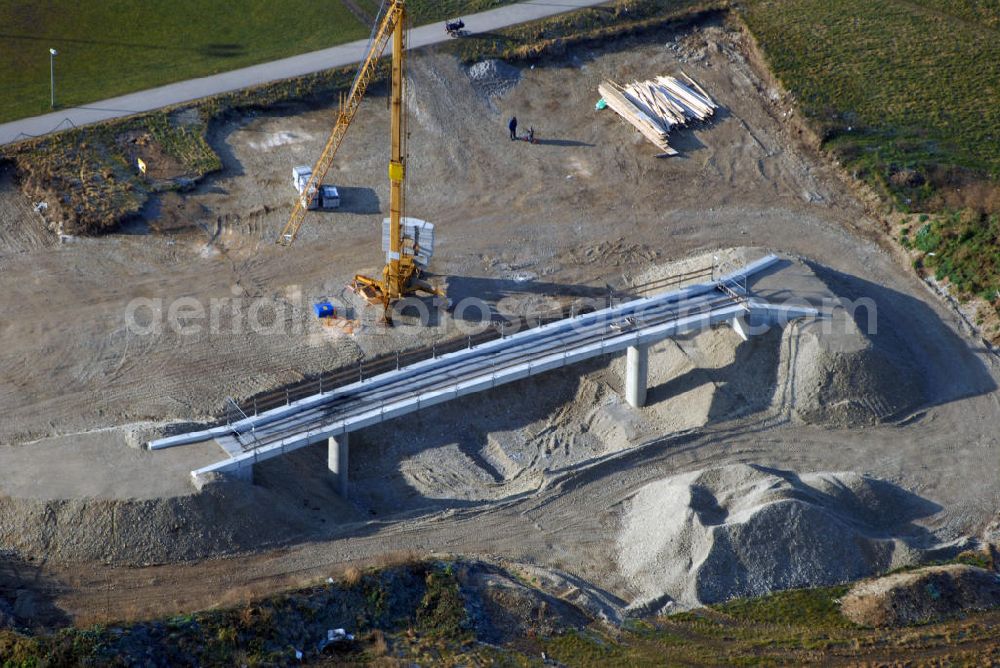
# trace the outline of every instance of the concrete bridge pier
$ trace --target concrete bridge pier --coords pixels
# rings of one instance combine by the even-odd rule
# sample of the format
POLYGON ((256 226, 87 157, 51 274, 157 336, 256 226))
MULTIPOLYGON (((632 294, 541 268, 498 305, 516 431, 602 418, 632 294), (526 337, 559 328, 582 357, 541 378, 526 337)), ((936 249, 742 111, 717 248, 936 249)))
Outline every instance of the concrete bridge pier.
POLYGON ((337 436, 331 436, 328 440, 328 467, 331 472, 337 476, 338 492, 342 498, 346 499, 348 495, 349 444, 349 432, 345 432, 337 436))
POLYGON ((733 319, 731 323, 732 328, 735 332, 743 341, 749 341, 750 332, 748 327, 748 323, 745 316, 740 316, 733 319))
POLYGON ((641 345, 637 346, 628 346, 626 356, 626 385, 625 389, 626 401, 635 408, 640 408, 644 406, 646 401, 648 378, 648 345, 641 345))

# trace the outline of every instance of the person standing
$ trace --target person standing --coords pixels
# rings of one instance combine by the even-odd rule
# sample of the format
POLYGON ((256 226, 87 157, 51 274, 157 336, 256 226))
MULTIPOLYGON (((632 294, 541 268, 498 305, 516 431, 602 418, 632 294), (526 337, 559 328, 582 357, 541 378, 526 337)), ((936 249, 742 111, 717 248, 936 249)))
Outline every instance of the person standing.
POLYGON ((517 127, 517 120, 516 116, 512 116, 510 120, 508 125, 510 132, 510 139, 513 140, 517 139, 516 131, 517 127))

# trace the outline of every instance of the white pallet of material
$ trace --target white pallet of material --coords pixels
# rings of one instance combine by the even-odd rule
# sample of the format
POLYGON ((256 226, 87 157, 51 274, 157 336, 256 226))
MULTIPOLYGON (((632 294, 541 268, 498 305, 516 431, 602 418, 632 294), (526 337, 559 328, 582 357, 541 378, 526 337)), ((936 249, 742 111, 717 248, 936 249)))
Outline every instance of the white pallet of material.
POLYGON ((713 110, 718 108, 716 103, 711 98, 700 86, 700 85, 689 76, 685 72, 681 71, 681 75, 691 86, 695 88, 709 106, 711 106, 713 110))
MULTIPOLYGON (((402 220, 402 239, 403 253, 413 257, 415 262, 422 267, 428 266, 433 255, 434 249, 434 225, 427 221, 405 216, 402 220)), ((390 258, 391 233, 390 218, 384 218, 382 228, 382 249, 386 256, 387 262, 394 258, 390 258)))
POLYGON ((657 81, 672 95, 694 111, 696 116, 700 119, 703 119, 714 114, 715 105, 710 99, 706 99, 673 77, 658 77, 657 81))

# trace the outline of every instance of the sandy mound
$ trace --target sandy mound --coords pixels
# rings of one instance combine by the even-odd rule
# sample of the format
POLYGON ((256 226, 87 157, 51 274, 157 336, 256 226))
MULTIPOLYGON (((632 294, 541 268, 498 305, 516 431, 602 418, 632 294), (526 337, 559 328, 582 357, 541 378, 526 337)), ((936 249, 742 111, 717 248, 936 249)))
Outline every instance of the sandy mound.
POLYGON ((521 77, 520 71, 515 67, 497 59, 490 59, 473 64, 467 71, 473 87, 477 92, 486 97, 498 97, 504 94, 516 86, 521 77))
POLYGON ((0 498, 0 544, 25 555, 42 555, 61 561, 107 560, 113 562, 155 563, 161 561, 196 558, 250 548, 258 541, 266 545, 289 539, 296 534, 293 529, 267 520, 271 514, 267 505, 252 502, 253 493, 244 493, 234 485, 206 495, 147 501, 109 500, 83 500, 46 501, 0 498))
POLYGON ((792 295, 819 308, 829 316, 821 321, 794 324, 785 331, 775 403, 786 415, 796 421, 842 427, 853 427, 906 419, 921 409, 996 390, 996 383, 989 370, 945 324, 934 309, 907 294, 809 261, 796 261, 773 276, 765 276, 754 287, 764 297, 780 302, 792 295))
POLYGON ((967 611, 982 610, 1000 606, 1000 575, 984 569, 966 565, 954 564, 926 568, 915 571, 895 574, 856 585, 842 600, 842 613, 853 622, 868 626, 898 626, 932 622, 967 611))
MULTIPOLYGON (((764 298, 779 304, 792 297, 795 301, 803 299, 830 316, 817 322, 795 322, 781 330, 774 328, 744 344, 727 328, 686 341, 682 339, 658 345, 650 359, 650 389, 649 412, 662 405, 662 418, 677 420, 676 426, 663 421, 662 427, 683 429, 753 413, 769 408, 798 422, 843 427, 868 425, 903 417, 930 401, 924 381, 926 357, 911 347, 890 317, 885 299, 823 273, 803 262, 792 262, 781 270, 781 282, 765 278, 753 287, 764 298), (667 402, 681 400, 677 406, 666 406, 667 402)), ((757 254, 742 248, 731 248, 691 257, 685 262, 652 267, 634 278, 637 285, 658 285, 679 272, 696 272, 714 266, 717 273, 729 272, 757 258, 757 254)), ((616 362, 619 376, 624 363, 616 362)))
POLYGON ((808 423, 848 427, 876 423, 917 408, 925 401, 918 374, 913 372, 911 359, 886 345, 878 345, 858 327, 854 321, 840 313, 834 319, 786 329, 782 347, 777 400, 786 402, 796 420, 808 423))
POLYGON ((741 596, 758 596, 775 590, 831 584, 858 579, 914 559, 914 549, 932 542, 926 533, 908 522, 933 510, 934 506, 888 483, 854 473, 817 473, 799 476, 794 473, 741 464, 677 475, 646 485, 633 497, 618 538, 618 563, 623 574, 640 594, 638 607, 657 608, 670 599, 685 607, 741 596))

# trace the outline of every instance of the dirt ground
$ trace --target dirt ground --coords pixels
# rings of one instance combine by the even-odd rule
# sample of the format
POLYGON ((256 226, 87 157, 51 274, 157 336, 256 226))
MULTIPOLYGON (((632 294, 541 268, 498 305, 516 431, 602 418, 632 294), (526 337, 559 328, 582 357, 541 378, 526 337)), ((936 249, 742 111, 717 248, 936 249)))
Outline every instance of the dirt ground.
MULTIPOLYGON (((800 339, 775 333, 744 345, 727 329, 660 347, 649 407, 636 413, 620 402, 620 361, 594 362, 579 376, 544 376, 409 420, 360 433, 351 455, 357 497, 340 505, 324 478, 325 452, 305 452, 259 467, 256 488, 241 491, 237 502, 214 490, 195 496, 204 523, 155 539, 159 524, 116 541, 58 545, 53 538, 82 515, 53 513, 44 499, 94 501, 93 524, 111 522, 127 503, 192 497, 187 471, 222 455, 205 446, 157 455, 133 448, 152 435, 220 414, 226 397, 240 398, 375 354, 455 335, 455 324, 385 330, 367 324, 354 338, 316 326, 310 304, 318 298, 340 298, 371 319, 343 288, 356 272, 376 272, 380 267, 379 226, 388 201, 385 91, 377 88, 364 104, 328 179, 342 188, 343 210, 311 216, 290 250, 273 243, 291 208, 291 166, 313 162, 330 128, 332 110, 291 107, 236 119, 211 131, 226 169, 189 193, 164 195, 126 235, 51 240, 8 176, 0 174, 0 444, 0 489, 9 512, 34 519, 0 530, 3 545, 48 561, 27 567, 40 591, 72 614, 143 613, 206 605, 333 572, 342 564, 400 551, 492 554, 566 571, 628 602, 637 594, 614 567, 613 544, 624 505, 642 486, 671 474, 727 463, 751 463, 798 471, 850 470, 890 481, 940 507, 920 523, 944 541, 979 533, 1000 508, 997 359, 962 334, 952 313, 877 243, 879 228, 841 178, 800 142, 780 92, 769 87, 748 62, 740 35, 712 23, 687 32, 627 40, 522 70, 520 81, 489 98, 451 56, 423 52, 411 60, 407 214, 434 221, 438 234, 432 269, 446 281, 452 299, 478 295, 491 304, 516 294, 605 294, 605 282, 624 289, 679 258, 736 247, 778 251, 797 261, 754 286, 773 299, 788 293, 875 300, 879 326, 870 353, 830 376, 843 385, 823 389, 845 411, 816 414, 781 396, 781 371, 800 339), (671 136, 680 157, 657 161, 654 149, 608 111, 594 111, 597 83, 673 73, 680 68, 695 78, 721 105, 715 121, 671 136), (130 332, 125 319, 137 300, 163 299, 164 309, 183 296, 209 308, 222 302, 219 327, 194 334, 130 332), (266 527, 295 519, 294 528, 271 535, 258 531, 205 542, 212 522, 239 524, 238 514, 269 509, 266 527), (231 299, 251 308, 254 298, 266 298, 260 332, 235 321, 231 299), (156 563, 229 551, 243 555, 188 564, 124 568, 100 563, 156 563), (536 129, 537 146, 507 139, 509 115, 536 129), (890 399, 864 404, 860 395, 870 386, 890 399), (896 385, 911 400, 892 403, 896 385), (288 547, 253 552, 276 542, 288 547)), ((157 516, 162 525, 185 526, 186 501, 157 516)))

